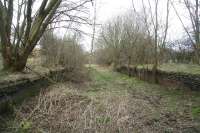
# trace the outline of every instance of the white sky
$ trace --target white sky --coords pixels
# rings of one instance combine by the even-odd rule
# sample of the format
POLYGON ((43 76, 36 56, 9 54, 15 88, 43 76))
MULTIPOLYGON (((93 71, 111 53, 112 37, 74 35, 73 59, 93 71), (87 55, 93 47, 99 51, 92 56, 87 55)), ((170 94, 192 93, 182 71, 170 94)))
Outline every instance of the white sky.
POLYGON ((104 22, 109 19, 110 19, 114 16, 116 16, 120 14, 120 13, 124 13, 125 12, 132 7, 131 0, 97 0, 97 17, 99 22, 104 22))
MULTIPOLYGON (((131 0, 96 0, 97 2, 97 15, 96 13, 97 18, 96 23, 101 24, 102 24, 116 16, 125 12, 129 9, 131 8, 131 0)), ((88 51, 90 51, 91 43, 91 37, 87 36, 84 36, 84 41, 82 42, 84 46, 84 48, 88 51)), ((83 27, 83 31, 88 33, 92 34, 92 27, 83 27)), ((91 20, 93 16, 93 8, 92 6, 90 12, 91 16, 91 20)), ((96 34, 98 34, 97 32, 96 34)), ((98 30, 98 27, 97 28, 98 30)))
MULTIPOLYGON (((124 13, 129 10, 132 9, 132 0, 97 0, 97 23, 104 23, 113 17, 117 16, 124 13)), ((177 38, 179 38, 183 35, 182 33, 184 32, 182 26, 175 13, 172 7, 171 7, 170 11, 169 26, 169 30, 168 39, 173 40, 177 38)), ((166 9, 166 0, 159 0, 159 14, 163 17, 165 17, 166 9)), ((84 37, 84 42, 83 40, 84 48, 87 50, 89 50, 91 45, 91 38, 89 37, 84 37)), ((141 0, 134 0, 135 6, 138 11, 141 9, 141 0)), ((180 15, 182 15, 186 13, 183 9, 183 8, 177 6, 177 10, 179 11, 180 15)), ((86 32, 92 33, 92 27, 88 28, 85 27, 84 30, 86 32)), ((149 0, 152 2, 153 2, 153 0, 149 0)), ((91 10, 91 15, 92 13, 92 8, 91 10)))
MULTIPOLYGON (((116 16, 117 16, 124 13, 129 10, 132 7, 131 2, 132 4, 131 0, 96 0, 97 2, 97 15, 96 13, 97 18, 97 22, 98 24, 102 24, 116 16)), ((87 36, 85 36, 83 41, 84 47, 87 51, 89 51, 91 46, 91 37, 87 36)), ((84 31, 89 33, 92 34, 92 27, 84 27, 84 31)), ((92 11, 93 6, 92 8, 91 6, 91 14, 93 14, 93 9, 92 11)), ((97 32, 96 34, 98 34, 97 32)), ((98 27, 97 28, 98 30, 98 27)))

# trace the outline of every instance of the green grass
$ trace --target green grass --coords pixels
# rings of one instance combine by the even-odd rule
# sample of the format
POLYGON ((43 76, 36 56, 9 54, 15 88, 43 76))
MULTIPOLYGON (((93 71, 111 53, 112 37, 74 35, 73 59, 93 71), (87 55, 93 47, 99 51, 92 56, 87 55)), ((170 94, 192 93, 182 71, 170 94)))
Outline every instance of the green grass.
POLYGON ((111 70, 103 68, 97 66, 93 66, 92 71, 90 76, 92 77, 92 83, 85 94, 88 96, 102 99, 107 96, 111 97, 112 96, 124 96, 128 94, 129 96, 132 92, 133 93, 137 95, 141 95, 141 97, 162 97, 162 100, 161 100, 163 108, 171 112, 181 112, 187 108, 188 110, 188 105, 190 105, 190 112, 194 118, 200 119, 200 102, 199 104, 200 98, 200 92, 195 92, 187 91, 181 88, 174 88, 172 87, 170 88, 154 84, 151 84, 137 79, 132 77, 130 78, 129 76, 115 72, 111 70))
MULTIPOLYGON (((163 71, 170 72, 186 73, 187 74, 200 74, 200 65, 188 64, 184 64, 168 63, 164 63, 166 64, 159 65, 158 69, 163 71)), ((145 68, 152 69, 153 67, 154 66, 150 64, 148 65, 139 65, 138 68, 145 68)))
MULTIPOLYGON (((192 92, 188 90, 184 90, 180 88, 177 89, 172 87, 171 88, 145 82, 129 76, 115 72, 108 68, 92 65, 90 72, 91 81, 87 81, 86 83, 78 85, 73 83, 69 84, 65 83, 61 85, 55 85, 51 91, 53 94, 53 90, 56 92, 69 94, 69 96, 75 95, 80 96, 84 96, 91 100, 91 104, 87 104, 90 110, 94 107, 90 105, 95 105, 94 111, 95 112, 91 111, 92 115, 96 112, 98 114, 94 120, 98 124, 104 125, 114 122, 115 114, 119 115, 119 118, 128 118, 124 120, 132 121, 136 121, 137 123, 148 124, 146 125, 153 124, 152 126, 157 126, 161 125, 160 129, 161 128, 166 129, 166 132, 171 132, 172 127, 181 121, 181 124, 188 124, 188 122, 192 125, 197 123, 199 127, 198 119, 200 121, 200 92, 192 92), (63 89, 64 91, 60 91, 63 89)), ((23 121, 20 123, 20 131, 23 131, 31 127, 32 123, 28 121, 23 121)), ((28 94, 22 94, 25 95, 30 95, 28 94)))
POLYGON ((2 56, 0 54, 0 70, 4 69, 3 68, 2 57, 2 56))
POLYGON ((193 116, 196 117, 200 117, 200 107, 193 107, 192 112, 193 116))

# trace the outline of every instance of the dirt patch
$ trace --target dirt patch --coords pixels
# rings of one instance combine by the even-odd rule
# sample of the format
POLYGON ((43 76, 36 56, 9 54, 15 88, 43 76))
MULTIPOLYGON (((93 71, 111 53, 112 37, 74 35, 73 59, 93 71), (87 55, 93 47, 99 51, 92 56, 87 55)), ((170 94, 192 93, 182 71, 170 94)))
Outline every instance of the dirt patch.
POLYGON ((180 112, 169 111, 167 107, 163 106, 164 104, 161 96, 157 95, 148 95, 150 96, 141 93, 139 94, 135 94, 134 92, 134 94, 130 100, 129 107, 130 108, 131 108, 132 119, 136 120, 137 122, 135 125, 139 132, 150 132, 155 133, 166 132, 170 132, 174 133, 175 132, 179 132, 192 131, 192 133, 198 133, 199 131, 198 127, 199 123, 193 121, 191 114, 187 114, 185 111, 185 113, 181 115, 180 112))

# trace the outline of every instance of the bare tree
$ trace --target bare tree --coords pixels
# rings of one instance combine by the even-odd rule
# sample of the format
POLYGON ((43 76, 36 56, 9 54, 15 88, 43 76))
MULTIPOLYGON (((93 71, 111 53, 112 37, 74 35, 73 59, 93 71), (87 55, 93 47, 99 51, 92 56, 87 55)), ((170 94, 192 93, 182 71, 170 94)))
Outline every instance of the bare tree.
POLYGON ((81 14, 85 13, 84 9, 84 5, 91 0, 82 0, 74 2, 69 0, 41 0, 43 1, 37 0, 0 0, 0 35, 2 51, 3 63, 4 69, 14 71, 21 71, 25 68, 28 57, 47 28, 49 24, 54 24, 54 27, 59 27, 55 24, 65 22, 69 22, 86 23, 86 19, 78 16, 76 16, 77 12, 81 12, 81 14))
POLYGON ((199 0, 182 0, 179 2, 183 3, 187 10, 189 14, 190 21, 191 23, 192 33, 190 32, 190 28, 189 30, 185 25, 184 22, 176 8, 174 2, 171 0, 170 0, 171 4, 172 5, 174 10, 180 21, 181 22, 184 29, 190 39, 191 43, 192 42, 195 55, 195 63, 200 64, 200 28, 199 9, 200 3, 199 5, 199 0))
POLYGON ((98 63, 113 64, 114 68, 121 65, 126 65, 130 67, 132 65, 136 66, 141 64, 145 64, 145 61, 153 59, 152 54, 152 47, 151 43, 153 39, 146 33, 146 23, 144 23, 141 16, 130 11, 131 12, 129 12, 114 19, 113 19, 106 24, 102 26, 102 31, 99 37, 98 37, 96 46, 100 46, 97 50, 97 59, 98 63))
POLYGON ((92 6, 93 4, 93 10, 94 10, 93 14, 93 18, 92 31, 93 29, 92 33, 91 46, 90 52, 89 65, 91 69, 91 65, 93 57, 94 46, 95 38, 96 30, 96 26, 97 12, 97 0, 94 0, 92 6))
POLYGON ((110 22, 106 25, 102 27, 102 29, 101 36, 104 41, 104 44, 106 48, 107 46, 110 51, 109 51, 111 55, 110 54, 110 58, 112 58, 112 62, 114 66, 115 69, 116 67, 116 66, 120 64, 120 60, 119 59, 120 57, 121 45, 120 45, 122 41, 123 31, 123 25, 122 25, 123 23, 122 18, 118 17, 117 16, 116 20, 113 21, 115 22, 110 22))
POLYGON ((155 21, 154 23, 152 19, 152 21, 154 24, 154 28, 155 34, 154 32, 155 38, 154 37, 155 41, 155 52, 154 50, 155 58, 154 56, 155 60, 153 68, 154 73, 156 76, 156 72, 158 65, 158 29, 159 31, 158 22, 158 0, 155 0, 155 21))
POLYGON ((160 47, 165 45, 168 31, 169 23, 168 24, 169 18, 169 8, 170 8, 169 4, 169 0, 167 0, 166 7, 166 16, 164 24, 164 29, 161 29, 161 24, 159 23, 161 19, 161 16, 158 15, 159 7, 159 1, 157 0, 155 0, 152 2, 149 0, 145 3, 144 0, 142 0, 142 3, 144 15, 144 21, 146 24, 147 33, 154 38, 154 56, 153 71, 155 79, 155 82, 157 77, 156 75, 157 67, 158 69, 159 57, 158 59, 160 49, 159 49, 160 47), (155 9, 152 9, 152 5, 154 5, 155 9))

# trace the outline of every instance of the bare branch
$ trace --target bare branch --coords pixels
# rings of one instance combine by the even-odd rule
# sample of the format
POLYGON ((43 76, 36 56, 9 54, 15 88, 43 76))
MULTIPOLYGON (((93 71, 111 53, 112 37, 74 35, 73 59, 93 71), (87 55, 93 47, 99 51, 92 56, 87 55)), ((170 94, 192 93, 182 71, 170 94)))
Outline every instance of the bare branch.
POLYGON ((182 25, 185 31, 193 44, 194 46, 195 44, 195 43, 192 38, 188 30, 183 22, 183 21, 180 16, 174 5, 175 4, 171 1, 173 0, 170 0, 170 2, 174 10, 182 25))

